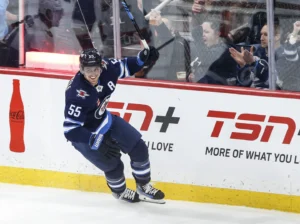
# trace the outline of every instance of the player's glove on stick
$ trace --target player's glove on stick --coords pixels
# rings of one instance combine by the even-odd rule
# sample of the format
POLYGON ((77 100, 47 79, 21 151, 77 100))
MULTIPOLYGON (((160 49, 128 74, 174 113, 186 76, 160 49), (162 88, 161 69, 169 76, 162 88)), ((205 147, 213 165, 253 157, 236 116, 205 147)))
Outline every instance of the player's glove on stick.
MULTIPOLYGON (((108 159, 111 159, 117 157, 121 157, 121 152, 120 154, 121 149, 117 142, 112 137, 111 139, 110 131, 108 131, 103 137, 103 139, 97 151, 101 153, 102 155, 108 159)), ((92 146, 97 139, 97 135, 95 134, 91 136, 90 142, 90 146, 92 146)))
POLYGON ((139 54, 139 57, 141 61, 143 61, 145 66, 151 65, 155 63, 158 59, 159 57, 159 53, 155 47, 151 46, 149 48, 151 49, 146 49, 146 48, 142 50, 139 54))

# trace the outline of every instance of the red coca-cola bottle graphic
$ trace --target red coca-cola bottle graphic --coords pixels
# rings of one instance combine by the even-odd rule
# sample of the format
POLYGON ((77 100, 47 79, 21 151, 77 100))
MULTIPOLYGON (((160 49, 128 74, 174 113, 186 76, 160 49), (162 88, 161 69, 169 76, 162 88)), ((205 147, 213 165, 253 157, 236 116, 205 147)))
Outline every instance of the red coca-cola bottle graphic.
POLYGON ((18 153, 21 153, 25 151, 24 136, 24 128, 25 124, 24 115, 24 107, 20 91, 20 81, 15 79, 13 81, 13 91, 10 104, 9 118, 10 128, 10 151, 18 153))

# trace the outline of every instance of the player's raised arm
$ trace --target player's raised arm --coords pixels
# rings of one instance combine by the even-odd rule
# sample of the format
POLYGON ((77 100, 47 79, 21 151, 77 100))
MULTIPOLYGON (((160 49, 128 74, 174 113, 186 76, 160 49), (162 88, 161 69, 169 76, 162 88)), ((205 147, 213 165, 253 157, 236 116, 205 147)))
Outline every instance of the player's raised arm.
POLYGON ((146 49, 146 48, 140 51, 136 57, 127 57, 123 59, 118 61, 120 68, 119 78, 125 78, 133 75, 137 72, 141 70, 144 66, 148 66, 155 63, 158 59, 159 57, 159 53, 155 47, 150 46, 150 49, 146 49))

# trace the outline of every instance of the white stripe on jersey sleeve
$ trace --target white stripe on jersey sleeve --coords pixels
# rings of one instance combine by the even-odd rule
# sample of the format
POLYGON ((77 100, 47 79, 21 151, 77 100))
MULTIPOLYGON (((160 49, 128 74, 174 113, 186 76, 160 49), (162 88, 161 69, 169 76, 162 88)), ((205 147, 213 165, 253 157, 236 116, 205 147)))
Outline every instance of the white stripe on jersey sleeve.
POLYGON ((75 124, 82 126, 84 125, 84 122, 75 121, 75 120, 68 118, 66 118, 64 122, 68 123, 75 124))
POLYGON ((98 134, 100 131, 108 122, 109 121, 107 113, 106 112, 106 117, 105 118, 102 122, 100 126, 98 127, 96 131, 92 132, 95 134, 98 134))
POLYGON ((127 64, 127 58, 124 60, 126 61, 125 64, 125 77, 129 77, 130 75, 130 74, 127 64))
POLYGON ((120 79, 122 78, 129 77, 130 75, 130 74, 127 64, 127 58, 123 59, 125 60, 125 65, 124 62, 122 60, 118 60, 120 64, 120 73, 119 77, 120 79), (125 75, 124 73, 125 70, 125 75))
POLYGON ((124 76, 124 63, 120 60, 119 59, 120 67, 120 73, 119 78, 123 78, 124 76))
POLYGON ((67 126, 69 127, 64 126, 64 133, 67 133, 74 129, 79 128, 77 127, 81 127, 79 125, 75 125, 73 126, 67 126))

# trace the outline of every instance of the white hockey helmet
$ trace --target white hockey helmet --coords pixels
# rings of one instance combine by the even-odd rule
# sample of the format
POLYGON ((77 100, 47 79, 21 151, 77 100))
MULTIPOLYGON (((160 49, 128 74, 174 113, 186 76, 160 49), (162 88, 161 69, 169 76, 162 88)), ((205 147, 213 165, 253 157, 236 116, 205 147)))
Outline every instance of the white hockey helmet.
POLYGON ((62 4, 61 0, 39 0, 39 13, 46 15, 46 11, 48 10, 55 11, 59 11, 63 10, 62 4))

